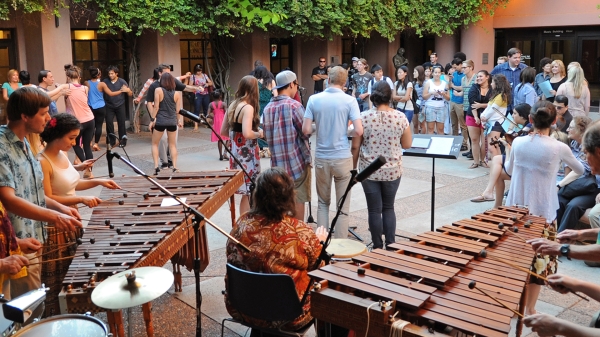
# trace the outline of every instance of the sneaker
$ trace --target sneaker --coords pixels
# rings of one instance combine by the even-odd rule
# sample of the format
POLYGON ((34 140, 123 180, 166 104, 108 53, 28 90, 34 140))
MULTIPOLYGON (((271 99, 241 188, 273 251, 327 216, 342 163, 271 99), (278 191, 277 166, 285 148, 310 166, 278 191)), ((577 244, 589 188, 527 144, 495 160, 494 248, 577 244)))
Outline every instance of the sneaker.
POLYGON ((168 164, 167 162, 168 168, 173 168, 173 164, 171 160, 168 160, 168 164))
POLYGON ((169 168, 169 164, 167 163, 162 163, 160 168, 162 169, 166 169, 169 168))
POLYGON ((465 145, 462 145, 460 151, 467 151, 468 149, 469 148, 465 145))
MULTIPOLYGON (((462 153, 462 156, 468 157, 466 156, 472 156, 472 153, 469 149, 469 151, 462 153)), ((462 149, 461 147, 461 151, 463 151, 462 149)))
POLYGON ((161 169, 158 167, 156 167, 154 171, 154 175, 158 175, 160 173, 161 169))
POLYGON ((466 157, 467 159, 472 160, 474 159, 472 153, 468 153, 468 155, 466 157))

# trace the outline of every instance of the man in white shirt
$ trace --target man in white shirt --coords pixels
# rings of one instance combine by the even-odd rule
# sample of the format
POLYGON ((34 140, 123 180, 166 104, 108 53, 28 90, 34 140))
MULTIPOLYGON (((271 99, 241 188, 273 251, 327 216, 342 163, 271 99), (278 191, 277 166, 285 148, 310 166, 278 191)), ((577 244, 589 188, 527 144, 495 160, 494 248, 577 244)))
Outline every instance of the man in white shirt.
MULTIPOLYGON (((325 226, 329 229, 329 208, 331 201, 331 184, 333 179, 336 187, 336 205, 343 195, 350 180, 353 167, 351 149, 347 136, 361 136, 363 131, 358 104, 355 98, 347 95, 342 90, 347 78, 347 71, 341 67, 337 66, 331 69, 329 75, 329 87, 321 94, 311 96, 308 101, 302 128, 303 133, 308 136, 313 133, 313 120, 316 126, 316 132, 315 173, 318 198, 318 207, 317 220, 318 226, 325 226), (348 132, 348 125, 350 121, 353 127, 352 131, 348 132)), ((334 230, 334 238, 347 238, 349 220, 348 216, 350 195, 348 194, 347 199, 342 208, 343 212, 334 230)))

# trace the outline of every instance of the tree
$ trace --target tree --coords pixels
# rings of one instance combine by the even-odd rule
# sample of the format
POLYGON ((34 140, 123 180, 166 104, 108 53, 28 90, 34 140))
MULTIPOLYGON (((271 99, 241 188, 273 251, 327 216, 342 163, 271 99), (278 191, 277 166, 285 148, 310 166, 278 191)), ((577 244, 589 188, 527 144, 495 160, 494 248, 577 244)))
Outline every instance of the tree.
POLYGON ((0 2, 0 20, 9 20, 11 15, 18 12, 27 14, 28 13, 40 12, 60 16, 59 11, 62 8, 66 8, 66 3, 62 0, 53 1, 49 0, 5 0, 0 2))

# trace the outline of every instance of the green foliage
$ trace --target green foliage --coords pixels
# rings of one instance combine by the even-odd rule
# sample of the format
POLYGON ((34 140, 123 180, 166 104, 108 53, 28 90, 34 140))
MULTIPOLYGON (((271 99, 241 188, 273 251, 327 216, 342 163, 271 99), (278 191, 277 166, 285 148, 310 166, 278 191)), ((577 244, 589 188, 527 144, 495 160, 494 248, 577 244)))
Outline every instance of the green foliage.
POLYGON ((44 0, 2 0, 0 3, 0 20, 9 20, 10 18, 11 11, 15 12, 19 11, 23 13, 46 12, 44 13, 60 16, 59 9, 67 7, 63 0, 52 1, 44 0))

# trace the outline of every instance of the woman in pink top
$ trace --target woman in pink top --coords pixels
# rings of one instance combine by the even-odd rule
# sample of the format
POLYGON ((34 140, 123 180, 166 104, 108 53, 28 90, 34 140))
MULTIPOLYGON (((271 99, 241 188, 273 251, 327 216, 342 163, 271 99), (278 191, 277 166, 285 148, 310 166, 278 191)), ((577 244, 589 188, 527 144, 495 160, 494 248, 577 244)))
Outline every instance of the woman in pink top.
MULTIPOLYGON (((65 65, 67 81, 66 85, 70 91, 70 95, 65 97, 67 113, 75 116, 81 124, 81 131, 76 140, 76 144, 73 148, 77 156, 82 162, 86 160, 93 159, 93 154, 91 144, 94 134, 95 125, 94 116, 91 109, 88 104, 88 94, 89 88, 81 83, 81 70, 79 67, 69 64, 65 65)), ((91 168, 87 168, 84 174, 84 178, 92 178, 91 168)))

